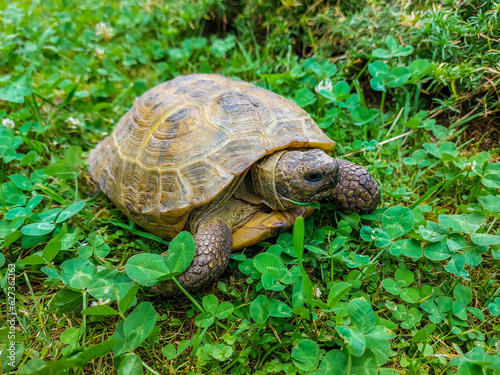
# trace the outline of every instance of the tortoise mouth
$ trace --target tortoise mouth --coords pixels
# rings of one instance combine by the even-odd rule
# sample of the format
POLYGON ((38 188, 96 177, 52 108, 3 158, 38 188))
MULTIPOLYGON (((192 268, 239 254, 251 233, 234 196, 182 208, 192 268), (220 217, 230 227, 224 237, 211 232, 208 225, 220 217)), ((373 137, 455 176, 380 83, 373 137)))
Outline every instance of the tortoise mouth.
POLYGON ((288 200, 297 203, 303 204, 314 203, 319 202, 326 198, 330 196, 333 191, 338 184, 340 178, 337 178, 334 184, 325 184, 321 187, 314 191, 314 193, 307 196, 300 196, 294 199, 289 196, 288 192, 281 189, 281 191, 277 188, 277 194, 278 198, 288 200))

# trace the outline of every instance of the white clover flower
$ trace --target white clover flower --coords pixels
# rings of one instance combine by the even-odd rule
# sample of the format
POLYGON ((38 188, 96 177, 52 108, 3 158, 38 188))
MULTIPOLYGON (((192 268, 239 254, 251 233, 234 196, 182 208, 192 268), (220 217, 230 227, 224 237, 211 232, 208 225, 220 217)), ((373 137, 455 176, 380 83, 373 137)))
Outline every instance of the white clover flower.
POLYGON ((464 168, 464 169, 469 170, 474 170, 474 168, 475 168, 477 164, 476 161, 471 162, 473 163, 465 163, 464 168))
POLYGON ((113 36, 114 28, 105 24, 107 23, 101 22, 97 24, 96 27, 95 31, 96 35, 102 35, 105 39, 109 39, 113 36))
POLYGON ((70 117, 66 119, 65 122, 70 124, 73 125, 80 125, 80 121, 79 120, 72 117, 70 117))
POLYGON ((314 291, 315 294, 318 299, 321 295, 322 294, 319 288, 317 286, 314 291))
POLYGON ((81 125, 80 121, 79 120, 72 117, 70 117, 65 120, 65 121, 69 126, 70 129, 76 129, 77 127, 77 126, 81 125))
POLYGON ((108 298, 105 300, 100 299, 96 302, 97 301, 92 301, 91 304, 91 306, 106 305, 110 303, 112 301, 108 298))
POLYGON ((2 125, 7 128, 13 129, 15 126, 15 125, 14 121, 11 120, 7 118, 4 118, 2 121, 2 125))
POLYGON ((95 50, 95 54, 100 56, 104 55, 105 51, 104 49, 100 47, 96 47, 95 50))
POLYGON ((327 79, 323 79, 315 88, 315 91, 319 93, 322 90, 332 92, 333 88, 331 80, 327 79))

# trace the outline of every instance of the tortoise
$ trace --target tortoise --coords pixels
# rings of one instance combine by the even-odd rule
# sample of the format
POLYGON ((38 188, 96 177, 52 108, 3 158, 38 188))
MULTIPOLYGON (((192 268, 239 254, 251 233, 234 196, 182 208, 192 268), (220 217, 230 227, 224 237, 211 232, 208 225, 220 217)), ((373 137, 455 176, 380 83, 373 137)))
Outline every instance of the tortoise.
MULTIPOLYGON (((164 238, 171 238, 185 229, 193 234, 196 248, 195 257, 189 268, 176 278, 188 290, 194 291, 215 281, 225 270, 231 253, 271 237, 292 226, 297 217, 310 215, 315 210, 302 204, 327 200, 333 201, 343 213, 369 213, 375 209, 380 200, 379 187, 371 175, 359 165, 330 157, 326 152, 336 144, 321 130, 304 110, 283 97, 249 83, 213 74, 191 74, 173 79, 157 86, 144 93, 120 120, 111 134, 97 145, 89 154, 89 171, 96 184, 123 213, 145 230, 164 238)), ((165 297, 178 294, 180 289, 170 280, 158 284, 151 289, 165 297)))

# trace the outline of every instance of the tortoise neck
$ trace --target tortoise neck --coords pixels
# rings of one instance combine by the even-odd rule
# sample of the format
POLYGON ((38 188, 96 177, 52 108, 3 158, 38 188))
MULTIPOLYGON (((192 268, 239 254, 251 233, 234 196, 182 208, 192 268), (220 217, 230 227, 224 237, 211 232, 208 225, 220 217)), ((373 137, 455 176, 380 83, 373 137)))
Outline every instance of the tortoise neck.
POLYGON ((260 160, 251 167, 251 188, 252 192, 255 196, 259 197, 262 202, 274 210, 278 210, 282 211, 297 206, 287 199, 281 197, 277 194, 275 177, 276 175, 276 166, 282 155, 287 152, 287 150, 283 150, 274 153, 260 160))

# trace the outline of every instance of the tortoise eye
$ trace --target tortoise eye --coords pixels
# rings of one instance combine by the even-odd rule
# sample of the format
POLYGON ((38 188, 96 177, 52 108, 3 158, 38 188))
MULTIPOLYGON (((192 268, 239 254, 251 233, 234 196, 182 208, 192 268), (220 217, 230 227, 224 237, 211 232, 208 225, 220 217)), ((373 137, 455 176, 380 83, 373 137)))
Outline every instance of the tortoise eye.
POLYGON ((317 183, 317 182, 321 181, 322 177, 323 176, 319 173, 312 172, 307 174, 304 177, 307 182, 317 183))

